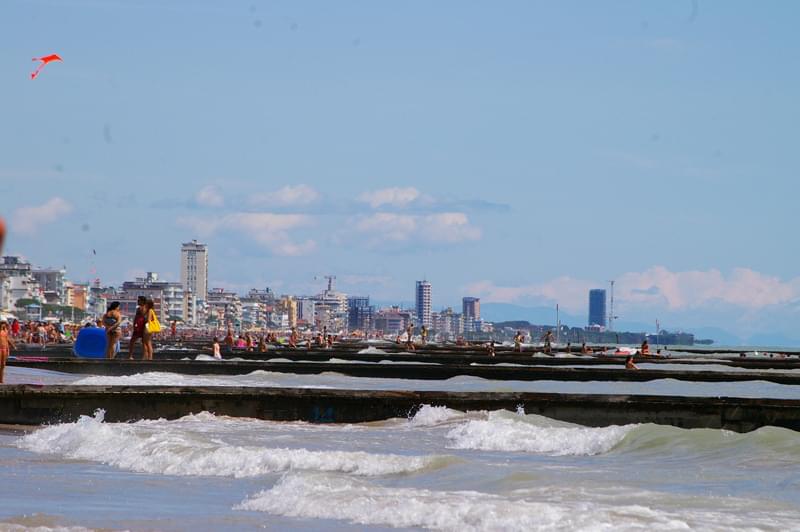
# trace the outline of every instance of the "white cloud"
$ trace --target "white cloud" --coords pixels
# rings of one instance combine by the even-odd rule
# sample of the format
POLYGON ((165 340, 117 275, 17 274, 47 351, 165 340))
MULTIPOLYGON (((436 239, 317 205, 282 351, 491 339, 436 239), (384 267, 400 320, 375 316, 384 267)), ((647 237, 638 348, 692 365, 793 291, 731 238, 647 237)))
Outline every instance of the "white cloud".
POLYGON ((43 204, 39 206, 23 207, 19 208, 15 211, 10 229, 23 234, 33 234, 37 232, 40 226, 53 222, 65 215, 70 213, 73 209, 72 205, 61 197, 54 197, 43 204))
POLYGON ((776 277, 767 275, 745 268, 736 268, 726 277, 719 270, 672 272, 661 266, 656 266, 643 272, 623 274, 618 281, 621 296, 633 303, 645 304, 664 303, 672 310, 700 307, 719 302, 745 308, 757 309, 772 305, 788 303, 800 297, 800 277, 785 282, 776 277))
POLYGON ((195 200, 200 206, 215 207, 219 207, 224 205, 224 197, 221 191, 215 185, 207 185, 199 190, 195 196, 195 200))
POLYGON ((403 215, 391 213, 378 213, 358 219, 355 224, 355 229, 363 233, 367 233, 386 240, 397 241, 404 241, 409 239, 413 234, 417 226, 416 217, 411 215, 403 215))
POLYGON ((316 247, 316 243, 310 239, 303 242, 296 242, 292 240, 289 231, 314 224, 311 216, 296 214, 252 213, 234 213, 214 219, 209 219, 193 217, 178 218, 179 225, 190 228, 202 236, 209 236, 219 231, 230 231, 243 233, 277 255, 290 256, 296 256, 311 253, 316 247))
MULTIPOLYGON (((784 281, 777 277, 767 275, 745 268, 736 268, 727 276, 717 270, 673 272, 662 266, 656 266, 642 272, 628 272, 618 277, 615 286, 615 299, 619 304, 640 307, 665 307, 672 311, 681 311, 706 308, 722 304, 746 310, 755 310, 774 305, 788 304, 800 298, 800 277, 784 281)), ((560 303, 567 310, 584 311, 588 303, 588 289, 605 287, 608 283, 560 277, 543 283, 518 286, 499 286, 490 281, 480 281, 468 286, 468 291, 481 295, 486 301, 513 302, 528 298, 560 303)))
POLYGON ((277 202, 288 205, 306 205, 312 203, 318 199, 320 195, 313 187, 304 184, 300 184, 295 186, 286 185, 274 193, 274 198, 277 202))
POLYGON ((422 218, 422 223, 424 238, 436 242, 459 242, 480 239, 481 235, 480 229, 470 224, 467 215, 461 212, 446 212, 437 214, 427 215, 422 218))
POLYGON ((470 224, 469 220, 466 214, 458 212, 452 212, 427 215, 412 215, 380 212, 367 216, 356 218, 354 226, 357 231, 371 235, 378 241, 387 241, 402 242, 414 239, 430 243, 443 242, 453 243, 479 239, 481 235, 480 229, 470 224))
POLYGON ((275 191, 264 194, 256 194, 251 196, 249 202, 253 205, 278 205, 289 206, 308 205, 317 201, 320 197, 320 193, 314 188, 305 184, 300 184, 296 185, 287 185, 275 191))
POLYGON ((382 206, 404 207, 420 198, 420 193, 416 188, 412 187, 403 188, 393 187, 363 193, 359 196, 359 200, 368 204, 373 208, 378 208, 382 206))

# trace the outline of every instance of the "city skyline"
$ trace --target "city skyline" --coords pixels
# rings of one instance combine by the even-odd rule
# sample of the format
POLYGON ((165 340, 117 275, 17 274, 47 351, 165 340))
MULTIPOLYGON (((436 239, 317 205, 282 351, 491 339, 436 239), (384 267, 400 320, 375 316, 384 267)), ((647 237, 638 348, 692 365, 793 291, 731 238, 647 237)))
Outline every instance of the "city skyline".
POLYGON ((197 239, 213 247, 210 285, 243 291, 254 285, 289 293, 313 293, 318 276, 335 273, 347 293, 370 293, 375 301, 409 301, 407 285, 426 275, 436 286, 434 305, 458 306, 464 293, 481 298, 481 303, 560 308, 584 315, 587 290, 616 279, 615 312, 624 320, 684 328, 717 327, 747 339, 762 334, 799 342, 800 288, 792 218, 800 160, 793 145, 798 126, 794 96, 800 84, 790 51, 798 5, 780 4, 768 11, 745 5, 704 4, 695 17, 684 3, 587 5, 578 10, 561 4, 511 3, 503 10, 445 2, 432 6, 412 2, 387 12, 347 1, 326 9, 244 2, 196 2, 178 9, 168 3, 10 1, 3 12, 8 45, 0 51, 0 78, 9 102, 2 142, 0 213, 8 223, 7 254, 22 254, 43 265, 65 265, 73 275, 117 284, 152 270, 178 281, 174 243, 197 239), (57 50, 64 61, 30 81, 30 57, 57 50), (200 65, 186 65, 182 58, 191 53, 205 58, 200 65), (256 51, 266 68, 252 68, 251 51, 256 51), (188 28, 176 46, 171 27, 188 28))

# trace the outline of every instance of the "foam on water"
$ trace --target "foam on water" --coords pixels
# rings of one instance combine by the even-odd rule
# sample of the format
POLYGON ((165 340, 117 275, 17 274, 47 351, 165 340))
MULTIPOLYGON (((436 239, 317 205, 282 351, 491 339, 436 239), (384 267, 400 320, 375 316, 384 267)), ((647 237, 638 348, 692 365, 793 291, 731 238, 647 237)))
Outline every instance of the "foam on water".
POLYGON ((381 349, 377 348, 373 346, 371 346, 364 349, 359 350, 357 354, 386 354, 387 352, 381 349))
MULTIPOLYGON (((237 379, 234 385, 229 378, 214 376, 185 375, 165 372, 147 372, 124 376, 89 376, 77 380, 72 384, 79 385, 114 385, 137 386, 229 386, 233 385, 240 386, 258 386, 279 387, 279 383, 262 378, 255 381, 244 379, 237 379)), ((246 376, 269 377, 269 372, 257 371, 246 376)))
POLYGON ((595 428, 585 427, 555 421, 541 416, 512 414, 506 411, 495 411, 488 413, 485 419, 471 419, 451 429, 446 435, 450 448, 488 451, 525 452, 557 456, 572 455, 593 455, 606 453, 616 446, 637 425, 613 426, 595 428))
POLYGON ((18 439, 17 446, 36 453, 57 455, 72 459, 95 461, 132 471, 166 475, 251 477, 293 469, 340 472, 366 476, 404 474, 446 466, 453 458, 445 456, 409 456, 348 451, 313 451, 302 448, 278 448, 232 445, 206 435, 181 429, 166 421, 126 423, 104 423, 102 410, 93 417, 83 416, 76 422, 46 427, 18 439))
POLYGON ((442 406, 422 405, 418 411, 409 419, 409 425, 415 427, 432 427, 455 420, 464 419, 465 413, 442 406))
POLYGON ((786 526, 794 526, 794 516, 767 512, 750 512, 745 522, 734 512, 699 510, 671 511, 638 504, 625 503, 607 504, 574 493, 565 500, 542 492, 536 493, 513 492, 507 495, 488 494, 475 491, 437 491, 414 488, 388 488, 350 477, 323 474, 287 473, 271 489, 263 491, 237 505, 234 509, 265 512, 290 517, 345 520, 356 524, 458 531, 471 530, 523 531, 549 529, 558 530, 684 530, 698 528, 709 530, 727 530, 745 525, 753 527, 779 529, 786 526))

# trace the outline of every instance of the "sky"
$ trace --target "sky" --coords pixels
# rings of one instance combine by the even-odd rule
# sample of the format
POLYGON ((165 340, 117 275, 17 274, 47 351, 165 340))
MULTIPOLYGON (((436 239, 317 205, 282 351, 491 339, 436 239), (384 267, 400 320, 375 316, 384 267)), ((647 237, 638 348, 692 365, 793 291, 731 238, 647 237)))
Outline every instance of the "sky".
POLYGON ((210 245, 210 285, 238 290, 269 286, 279 293, 316 294, 331 273, 342 291, 384 301, 413 301, 414 282, 425 277, 433 284, 433 307, 458 306, 464 295, 524 306, 555 306, 585 316, 589 290, 616 280, 615 313, 628 321, 661 322, 662 328, 721 327, 745 339, 766 332, 800 343, 800 284, 797 218, 800 122, 800 42, 796 30, 800 5, 791 1, 440 2, 129 0, 5 0, 0 7, 0 209, 10 228, 5 253, 21 254, 40 266, 66 266, 71 279, 117 283, 150 270, 177 281, 180 244, 195 238, 210 245), (34 81, 32 58, 58 52, 64 62, 48 64, 34 81))

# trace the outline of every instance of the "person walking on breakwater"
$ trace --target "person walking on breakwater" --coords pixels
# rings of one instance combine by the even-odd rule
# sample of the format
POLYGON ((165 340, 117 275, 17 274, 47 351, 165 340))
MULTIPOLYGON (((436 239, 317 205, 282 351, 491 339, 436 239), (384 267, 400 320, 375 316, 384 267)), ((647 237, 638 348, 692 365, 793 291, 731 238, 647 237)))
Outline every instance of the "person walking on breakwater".
POLYGON ((122 334, 120 329, 122 318, 119 308, 120 304, 117 300, 108 305, 106 313, 103 315, 102 322, 106 331, 106 340, 105 359, 112 359, 117 353, 119 340, 122 334))
MULTIPOLYGON (((11 349, 15 349, 16 347, 10 337, 8 323, 4 321, 0 323, 0 384, 4 383, 4 373, 7 360, 11 349)), ((0 223, 2 223, 1 219, 0 223)))
POLYGON ((542 335, 541 339, 544 343, 544 347, 543 351, 547 354, 551 354, 553 334, 549 329, 544 335, 542 335))
POLYGON ((407 350, 411 351, 415 351, 415 347, 413 341, 413 332, 414 326, 413 324, 409 324, 406 331, 407 334, 406 345, 407 350))
POLYGON ((148 297, 145 303, 146 320, 145 331, 143 335, 144 357, 145 360, 153 360, 153 344, 152 342, 153 336, 161 331, 161 327, 157 316, 154 310, 154 301, 148 297))
POLYGON ((522 342, 524 338, 523 333, 522 335, 521 331, 517 331, 516 335, 514 337, 514 351, 520 353, 522 353, 522 342))
POLYGON ((144 341, 143 339, 146 320, 145 310, 146 296, 139 296, 137 300, 137 306, 135 315, 133 321, 133 329, 129 345, 129 358, 131 361, 134 357, 134 353, 135 345, 137 339, 142 340, 142 346, 144 352, 144 341))

